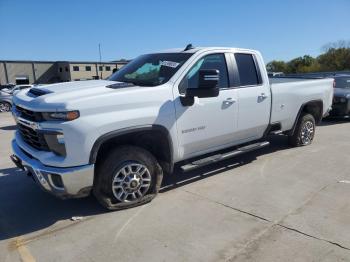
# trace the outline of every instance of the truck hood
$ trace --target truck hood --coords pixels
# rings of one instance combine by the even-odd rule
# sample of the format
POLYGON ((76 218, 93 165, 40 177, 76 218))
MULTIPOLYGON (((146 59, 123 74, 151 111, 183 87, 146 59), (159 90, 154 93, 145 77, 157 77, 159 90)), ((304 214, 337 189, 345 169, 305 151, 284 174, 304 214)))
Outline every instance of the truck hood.
POLYGON ((116 93, 125 91, 125 89, 131 89, 138 88, 138 86, 122 86, 115 88, 107 88, 107 86, 120 83, 120 82, 101 80, 89 80, 87 81, 77 81, 46 85, 25 90, 20 91, 14 95, 13 102, 16 104, 36 111, 49 110, 49 111, 74 109, 81 102, 94 100, 95 98, 99 98, 99 101, 103 101, 103 96, 108 96, 116 93))
POLYGON ((115 83, 113 81, 99 80, 89 80, 85 81, 82 81, 66 82, 54 84, 47 85, 43 85, 37 88, 41 89, 45 91, 46 90, 53 93, 60 94, 69 92, 73 92, 81 90, 93 89, 97 87, 104 87, 113 83, 115 83))

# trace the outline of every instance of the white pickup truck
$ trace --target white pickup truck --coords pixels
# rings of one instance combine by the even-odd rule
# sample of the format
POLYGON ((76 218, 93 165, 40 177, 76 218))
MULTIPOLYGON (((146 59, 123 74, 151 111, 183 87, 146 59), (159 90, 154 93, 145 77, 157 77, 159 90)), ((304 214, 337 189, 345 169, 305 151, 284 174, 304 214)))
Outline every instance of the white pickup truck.
POLYGON ((140 56, 106 79, 53 84, 19 92, 14 97, 13 115, 18 127, 12 145, 14 154, 10 157, 18 167, 28 171, 43 189, 61 198, 82 197, 93 193, 104 206, 110 209, 118 209, 135 206, 151 201, 159 190, 163 176, 173 173, 174 166, 185 171, 199 167, 268 145, 266 138, 271 133, 289 136, 290 144, 294 146, 308 145, 312 142, 317 124, 331 109, 333 94, 333 79, 308 80, 292 79, 276 79, 277 83, 270 83, 261 54, 253 50, 233 48, 194 48, 190 45, 183 49, 177 49, 140 56))

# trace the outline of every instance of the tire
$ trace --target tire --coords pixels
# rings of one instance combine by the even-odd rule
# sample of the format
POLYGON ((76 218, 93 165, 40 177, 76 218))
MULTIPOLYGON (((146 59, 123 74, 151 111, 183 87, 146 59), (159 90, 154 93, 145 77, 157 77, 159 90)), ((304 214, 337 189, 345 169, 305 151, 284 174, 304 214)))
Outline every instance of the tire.
POLYGON ((163 175, 162 169, 154 156, 149 152, 142 148, 134 146, 121 146, 108 152, 106 158, 99 163, 96 169, 96 175, 93 190, 94 194, 101 204, 108 209, 113 210, 117 210, 129 208, 141 205, 149 202, 157 195, 162 181, 163 175))
POLYGON ((312 115, 307 113, 303 113, 299 118, 294 132, 293 135, 289 136, 289 143, 290 145, 295 147, 308 145, 312 143, 315 133, 316 124, 315 123, 315 119, 312 115))
POLYGON ((0 102, 0 112, 10 112, 12 107, 10 103, 6 102, 0 102))

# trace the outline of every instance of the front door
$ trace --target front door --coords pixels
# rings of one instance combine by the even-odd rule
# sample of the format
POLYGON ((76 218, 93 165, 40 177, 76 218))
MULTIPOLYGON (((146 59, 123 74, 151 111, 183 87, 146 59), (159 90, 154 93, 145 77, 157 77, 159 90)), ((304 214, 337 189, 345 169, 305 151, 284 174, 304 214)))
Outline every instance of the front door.
POLYGON ((186 158, 198 155, 224 147, 232 141, 237 121, 237 90, 230 87, 227 70, 225 54, 221 53, 216 53, 201 57, 197 61, 187 73, 178 86, 179 94, 184 95, 188 87, 194 88, 198 86, 198 72, 202 69, 217 69, 220 73, 220 78, 219 82, 220 92, 218 97, 206 98, 195 98, 195 103, 191 106, 183 106, 179 98, 175 99, 175 103, 177 123, 178 140, 181 157, 186 158))

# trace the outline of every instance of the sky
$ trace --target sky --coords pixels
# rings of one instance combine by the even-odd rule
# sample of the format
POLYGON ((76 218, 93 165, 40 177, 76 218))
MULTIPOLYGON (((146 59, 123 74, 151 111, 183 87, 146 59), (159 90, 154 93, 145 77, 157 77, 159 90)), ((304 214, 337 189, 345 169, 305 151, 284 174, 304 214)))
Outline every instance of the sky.
POLYGON ((60 0, 56 1, 42 0, 0 0, 0 60, 38 60, 99 61, 98 45, 101 44, 102 60, 107 61, 122 59, 131 59, 141 54, 177 47, 185 47, 189 42, 196 46, 223 46, 256 49, 262 53, 266 62, 273 60, 288 60, 306 54, 316 56, 320 54, 325 44, 341 40, 350 40, 350 0, 219 0, 213 1, 171 0, 106 0, 60 0))

